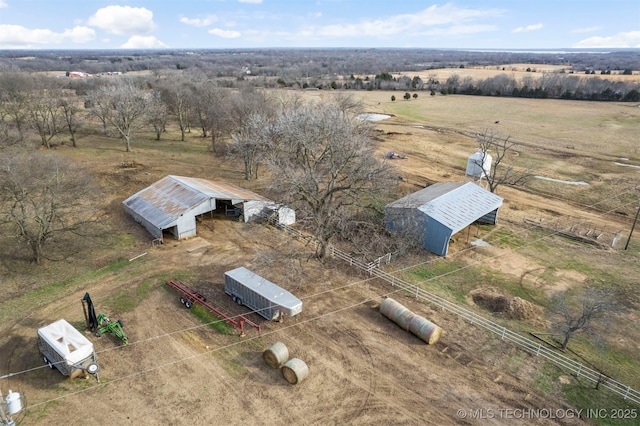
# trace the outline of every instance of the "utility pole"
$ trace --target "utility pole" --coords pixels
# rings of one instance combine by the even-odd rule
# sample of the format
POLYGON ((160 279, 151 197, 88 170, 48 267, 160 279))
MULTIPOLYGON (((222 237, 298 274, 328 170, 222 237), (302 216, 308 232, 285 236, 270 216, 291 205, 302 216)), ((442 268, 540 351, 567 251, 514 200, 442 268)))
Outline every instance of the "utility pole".
POLYGON ((636 224, 640 213, 640 206, 637 210, 633 224, 628 238, 625 246, 625 250, 627 250, 636 224))

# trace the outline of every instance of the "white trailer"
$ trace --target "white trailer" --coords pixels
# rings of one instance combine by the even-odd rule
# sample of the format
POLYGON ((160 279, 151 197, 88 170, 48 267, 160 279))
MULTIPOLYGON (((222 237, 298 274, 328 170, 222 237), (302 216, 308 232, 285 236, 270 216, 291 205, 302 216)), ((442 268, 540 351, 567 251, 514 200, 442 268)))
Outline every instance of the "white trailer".
POLYGON ((302 301, 292 294, 284 289, 247 269, 243 267, 239 267, 224 274, 224 283, 225 293, 231 296, 234 301, 240 305, 246 305, 260 315, 269 320, 277 320, 281 319, 283 315, 290 316, 294 316, 302 311, 302 301))
POLYGON ((97 373, 99 368, 96 362, 97 358, 93 345, 86 337, 64 319, 61 319, 49 325, 38 329, 38 346, 40 351, 43 356, 43 361, 51 368, 57 368, 63 375, 74 378, 84 374, 85 378, 89 374, 93 375, 97 378, 97 373))

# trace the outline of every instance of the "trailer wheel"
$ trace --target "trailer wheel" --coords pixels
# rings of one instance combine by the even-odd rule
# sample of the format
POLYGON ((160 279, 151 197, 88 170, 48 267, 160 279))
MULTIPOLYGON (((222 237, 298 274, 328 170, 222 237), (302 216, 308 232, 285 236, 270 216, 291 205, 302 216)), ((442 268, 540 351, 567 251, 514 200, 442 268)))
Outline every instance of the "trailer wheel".
POLYGON ((190 301, 186 300, 185 299, 185 303, 184 303, 186 308, 188 309, 191 308, 192 304, 190 301))
POLYGON ((184 305, 186 300, 184 299, 186 298, 182 297, 180 299, 181 304, 182 304, 184 305))
POLYGON ((241 306, 242 306, 242 301, 240 297, 239 297, 237 298, 236 299, 236 303, 241 306))
POLYGON ((235 303, 237 303, 237 297, 234 295, 232 295, 232 301, 235 303))
POLYGON ((43 360, 45 364, 47 364, 50 369, 53 369, 54 367, 54 365, 50 362, 46 356, 43 356, 43 360))
POLYGON ((87 368, 87 372, 93 375, 94 375, 98 372, 99 368, 98 364, 94 363, 90 363, 87 368))

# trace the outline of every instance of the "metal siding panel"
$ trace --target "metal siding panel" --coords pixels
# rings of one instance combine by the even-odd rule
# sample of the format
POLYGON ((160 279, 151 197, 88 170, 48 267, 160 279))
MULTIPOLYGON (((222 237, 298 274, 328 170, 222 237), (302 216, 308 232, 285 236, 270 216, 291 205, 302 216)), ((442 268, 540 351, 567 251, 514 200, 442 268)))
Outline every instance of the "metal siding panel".
POLYGON ((240 267, 233 270, 225 272, 225 277, 228 277, 243 285, 235 288, 241 294, 240 288, 245 288, 249 291, 254 292, 285 308, 292 308, 302 303, 299 299, 289 292, 266 279, 243 267, 240 267))
POLYGON ((420 209, 426 212, 432 217, 449 227, 454 234, 485 215, 499 208, 502 204, 502 198, 480 187, 473 183, 469 182, 441 196, 420 209))
POLYGON ((250 200, 255 200, 268 201, 268 199, 251 191, 229 183, 220 182, 197 178, 193 178, 180 176, 169 176, 176 181, 208 196, 213 198, 220 199, 236 200, 236 202, 240 202, 250 200))
POLYGON ((152 224, 143 217, 133 211, 129 210, 127 206, 125 206, 125 210, 133 217, 134 221, 141 224, 153 237, 162 239, 162 230, 152 224))
POLYGON ((196 230, 196 223, 195 216, 187 215, 189 216, 184 216, 178 219, 176 224, 176 228, 177 238, 180 239, 196 236, 197 235, 196 230))
POLYGON ((449 241, 451 237, 452 233, 450 229, 439 222, 432 219, 427 222, 427 231, 425 237, 425 242, 423 246, 433 253, 437 254, 441 256, 446 256, 448 248, 449 241))

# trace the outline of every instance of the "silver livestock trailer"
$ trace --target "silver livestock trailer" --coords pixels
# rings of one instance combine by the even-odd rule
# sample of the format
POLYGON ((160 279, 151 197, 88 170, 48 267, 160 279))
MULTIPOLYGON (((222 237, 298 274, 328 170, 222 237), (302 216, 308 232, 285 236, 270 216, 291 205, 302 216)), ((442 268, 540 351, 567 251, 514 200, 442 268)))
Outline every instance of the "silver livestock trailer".
POLYGON ((75 378, 81 375, 88 377, 88 374, 94 375, 98 379, 97 373, 99 368, 96 362, 97 358, 93 345, 86 337, 64 319, 61 319, 38 330, 38 346, 40 351, 43 356, 43 361, 51 368, 57 368, 62 374, 71 378, 75 378))
POLYGON ((239 267, 224 274, 224 283, 225 293, 231 296, 234 301, 240 305, 245 305, 253 310, 260 315, 269 320, 279 320, 284 315, 293 317, 302 311, 302 301, 289 292, 264 278, 243 267, 239 267))

